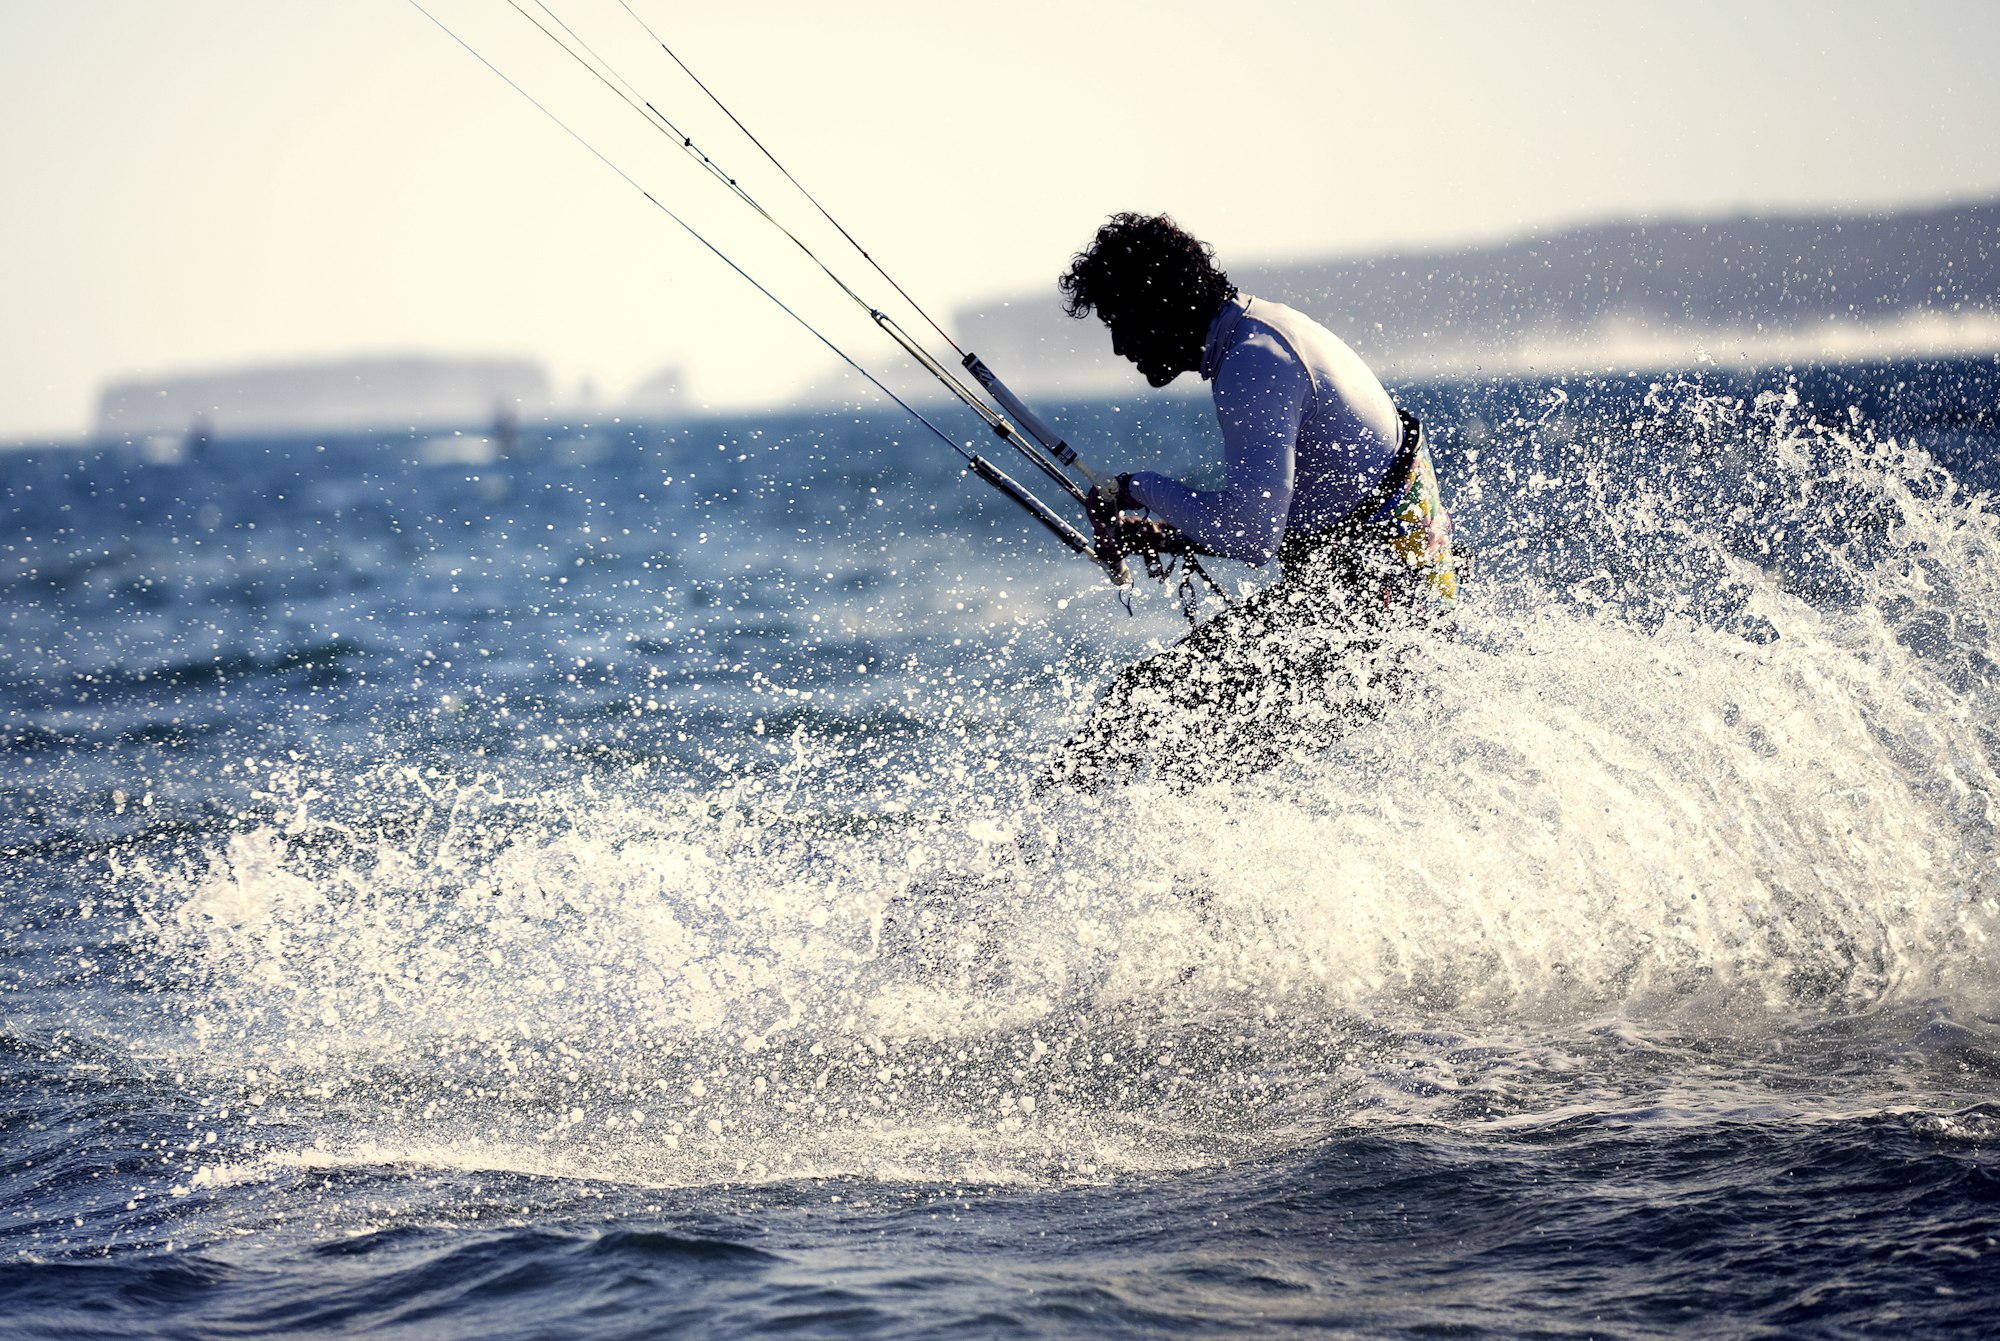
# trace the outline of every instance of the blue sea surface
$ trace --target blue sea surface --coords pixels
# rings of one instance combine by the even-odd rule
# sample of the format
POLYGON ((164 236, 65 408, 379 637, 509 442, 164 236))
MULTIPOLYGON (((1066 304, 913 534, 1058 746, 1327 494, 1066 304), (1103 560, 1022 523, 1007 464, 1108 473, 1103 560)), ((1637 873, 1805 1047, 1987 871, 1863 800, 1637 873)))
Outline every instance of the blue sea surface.
MULTIPOLYGON (((1991 359, 1813 369, 1432 382, 1397 391, 1426 420, 1474 573, 1457 625, 1364 727, 1238 783, 1036 799, 1030 782, 1114 670, 1188 627, 1174 593, 1142 583, 1132 610, 899 412, 874 406, 673 423, 536 424, 509 451, 483 430, 40 448, 0 456, 0 1123, 0 1330, 10 1337, 340 1335, 397 1337, 1354 1335, 1358 1336, 1983 1335, 2000 1309, 2000 683, 2000 365, 1991 359)), ((1216 478, 1215 427, 1200 398, 1140 394, 1048 408, 1095 460, 1216 478)), ((1215 563, 1232 593, 1267 576, 1215 563)))

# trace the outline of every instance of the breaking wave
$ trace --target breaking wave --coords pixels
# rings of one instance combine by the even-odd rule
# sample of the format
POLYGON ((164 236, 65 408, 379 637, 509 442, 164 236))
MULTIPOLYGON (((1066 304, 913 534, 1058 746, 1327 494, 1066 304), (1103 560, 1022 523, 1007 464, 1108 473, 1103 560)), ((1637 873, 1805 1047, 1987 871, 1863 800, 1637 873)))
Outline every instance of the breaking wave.
POLYGON ((149 1048, 205 1075, 225 1109, 276 1124, 202 1178, 298 1159, 545 1170, 663 1185, 853 1173, 886 1180, 1063 1181, 1256 1156, 1358 1121, 1502 1121, 1574 1102, 1580 1089, 1685 1084, 1687 1051, 1731 1059, 1746 1102, 1848 1103, 1825 1069, 1857 1029, 1868 1045, 1842 1066, 1864 1089, 1911 1046, 1993 1052, 1996 788, 1994 516, 1919 450, 1852 423, 1824 426, 1781 393, 1751 403, 1657 387, 1637 418, 1577 425, 1559 399, 1507 426, 1524 446, 1470 459, 1459 513, 1480 518, 1480 579, 1455 636, 1430 647, 1427 684, 1342 741, 1245 782, 1180 792, 1140 782, 1097 799, 1030 800, 1031 751, 989 723, 1020 715, 1047 683, 1018 670, 994 703, 872 747, 802 719, 758 768, 713 783, 580 766, 562 779, 414 758, 354 772, 256 760, 262 791, 226 837, 117 861, 110 891, 163 984, 149 1048))

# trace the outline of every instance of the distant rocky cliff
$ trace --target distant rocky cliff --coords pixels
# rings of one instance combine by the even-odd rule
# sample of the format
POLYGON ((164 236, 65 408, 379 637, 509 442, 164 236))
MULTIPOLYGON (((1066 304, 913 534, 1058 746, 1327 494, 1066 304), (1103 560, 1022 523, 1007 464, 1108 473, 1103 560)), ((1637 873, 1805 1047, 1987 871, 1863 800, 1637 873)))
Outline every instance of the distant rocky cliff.
POLYGON ((540 365, 529 360, 404 356, 303 363, 115 382, 100 393, 96 435, 109 438, 200 430, 221 433, 476 424, 540 411, 551 401, 550 377, 540 365))
MULTIPOLYGON (((1497 245, 1266 265, 1219 257, 1244 291, 1301 307, 1323 321, 1386 372, 1403 375, 1601 365, 1674 366, 1705 357, 1727 363, 1872 357, 2000 347, 2000 202, 1884 214, 1749 217, 1608 224, 1544 232, 1497 245)), ((965 339, 1010 381, 1077 391, 1140 383, 1112 358, 1098 322, 1072 322, 1061 313, 1052 282, 1039 291, 989 301, 957 314, 965 339)))

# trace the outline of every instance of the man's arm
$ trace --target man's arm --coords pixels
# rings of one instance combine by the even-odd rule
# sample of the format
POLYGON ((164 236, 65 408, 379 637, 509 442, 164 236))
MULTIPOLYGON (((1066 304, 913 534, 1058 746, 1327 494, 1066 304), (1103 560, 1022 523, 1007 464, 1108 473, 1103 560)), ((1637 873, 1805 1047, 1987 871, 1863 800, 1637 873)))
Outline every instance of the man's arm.
POLYGON ((1200 492, 1152 471, 1132 475, 1130 488, 1133 499, 1211 552, 1260 566, 1274 557, 1283 539, 1295 482, 1295 446, 1311 388, 1310 375, 1285 345, 1274 336, 1263 332, 1233 348, 1216 376, 1214 394, 1225 446, 1226 484, 1221 492, 1200 492))

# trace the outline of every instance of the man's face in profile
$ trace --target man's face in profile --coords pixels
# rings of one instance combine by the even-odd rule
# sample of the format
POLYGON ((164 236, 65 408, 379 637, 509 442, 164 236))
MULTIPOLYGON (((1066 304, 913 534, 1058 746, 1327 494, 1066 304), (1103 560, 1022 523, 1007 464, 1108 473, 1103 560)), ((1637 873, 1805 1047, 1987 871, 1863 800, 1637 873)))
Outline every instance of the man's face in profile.
POLYGON ((1152 387, 1165 387, 1180 374, 1194 366, 1197 353, 1184 334, 1164 332, 1160 323, 1145 316, 1099 307, 1099 315, 1110 330, 1114 353, 1132 362, 1152 387))

